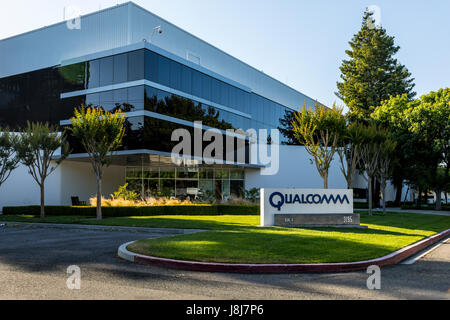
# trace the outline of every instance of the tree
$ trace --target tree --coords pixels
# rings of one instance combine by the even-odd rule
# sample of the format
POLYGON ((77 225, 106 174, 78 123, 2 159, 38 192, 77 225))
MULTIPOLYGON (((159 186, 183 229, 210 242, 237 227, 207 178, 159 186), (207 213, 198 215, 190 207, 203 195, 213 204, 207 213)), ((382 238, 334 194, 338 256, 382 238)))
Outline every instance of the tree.
POLYGON ((365 128, 362 124, 353 123, 346 127, 344 135, 339 147, 337 151, 340 159, 341 166, 341 170, 347 182, 348 189, 353 189, 353 183, 354 175, 359 164, 360 163, 362 142, 364 142, 363 135, 365 128))
POLYGON ((25 130, 20 136, 16 145, 17 156, 22 164, 28 167, 29 173, 40 187, 40 217, 45 218, 45 180, 54 172, 64 159, 66 159, 69 153, 69 148, 65 138, 64 134, 58 132, 56 127, 52 126, 47 123, 32 123, 28 122, 25 130), (60 155, 56 157, 57 151, 60 151, 60 155))
POLYGON ((381 187, 383 203, 383 214, 386 215, 386 193, 387 181, 392 177, 393 165, 395 161, 393 157, 394 152, 397 146, 396 142, 390 139, 386 139, 385 141, 380 144, 380 151, 378 159, 377 170, 377 175, 379 178, 381 187))
POLYGON ((400 207, 401 198, 403 190, 403 184, 405 180, 415 172, 412 168, 417 161, 417 143, 415 135, 409 129, 407 110, 414 108, 418 103, 417 99, 412 101, 408 98, 407 94, 402 94, 391 98, 382 102, 370 116, 378 126, 389 130, 391 139, 395 141, 397 145, 392 156, 395 160, 393 163, 392 174, 392 182, 396 189, 395 204, 400 207))
POLYGON ((113 113, 105 111, 101 108, 87 108, 82 106, 74 111, 75 116, 71 120, 72 126, 70 129, 74 137, 79 140, 89 156, 97 181, 97 219, 101 221, 102 217, 101 205, 102 197, 102 187, 103 169, 110 165, 110 155, 121 146, 123 138, 125 134, 125 116, 119 109, 113 113))
POLYGON ((373 183, 372 185, 373 180, 376 176, 378 168, 380 155, 382 151, 381 145, 383 144, 385 140, 387 135, 387 131, 379 129, 376 125, 371 125, 365 128, 363 138, 364 136, 364 141, 361 147, 361 160, 363 167, 363 176, 368 183, 369 207, 369 215, 372 215, 373 203, 373 183))
MULTIPOLYGON (((440 166, 444 168, 443 176, 439 181, 446 183, 434 183, 434 190, 437 195, 446 190, 450 174, 450 88, 446 89, 440 89, 439 91, 430 93, 421 97, 418 104, 408 109, 405 115, 408 119, 410 131, 416 135, 423 143, 431 149, 427 158, 436 159, 434 166, 429 168, 436 175, 438 175, 437 171, 440 166)), ((440 210, 441 206, 440 195, 436 202, 436 209, 440 210)), ((436 181, 433 177, 432 181, 436 181)))
POLYGON ((295 136, 293 129, 293 125, 292 124, 295 119, 295 111, 293 110, 287 110, 286 108, 284 117, 280 119, 280 126, 277 128, 285 139, 285 143, 284 141, 283 144, 290 145, 299 145, 299 142, 295 136))
POLYGON ((14 170, 18 167, 19 159, 16 153, 15 148, 17 144, 18 136, 10 132, 8 128, 0 128, 0 187, 4 184, 9 177, 13 170, 14 170))
POLYGON ((346 124, 346 120, 342 113, 343 110, 334 105, 332 109, 316 104, 315 110, 307 109, 306 104, 301 111, 294 114, 295 119, 292 123, 294 135, 300 144, 304 145, 307 151, 314 159, 316 167, 324 182, 324 188, 328 190, 328 171, 344 132, 346 124))
POLYGON ((340 68, 342 81, 337 83, 338 92, 335 93, 350 109, 349 114, 352 121, 361 121, 366 122, 375 107, 380 105, 383 100, 387 100, 391 96, 396 96, 400 94, 406 94, 410 100, 416 95, 413 91, 414 85, 409 71, 394 58, 395 54, 399 51, 400 47, 396 46, 394 42, 394 37, 388 35, 385 29, 381 27, 374 27, 373 13, 366 10, 360 31, 354 35, 353 39, 349 42, 351 49, 346 52, 350 59, 344 60, 340 68))

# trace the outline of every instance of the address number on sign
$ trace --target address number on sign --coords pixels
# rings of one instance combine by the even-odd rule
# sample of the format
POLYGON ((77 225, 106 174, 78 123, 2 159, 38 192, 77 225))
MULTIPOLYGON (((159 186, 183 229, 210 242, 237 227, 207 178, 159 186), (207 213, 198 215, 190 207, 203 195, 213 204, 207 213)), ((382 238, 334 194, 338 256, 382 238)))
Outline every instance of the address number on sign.
POLYGON ((349 224, 353 223, 353 218, 350 216, 345 216, 344 219, 344 223, 349 224))

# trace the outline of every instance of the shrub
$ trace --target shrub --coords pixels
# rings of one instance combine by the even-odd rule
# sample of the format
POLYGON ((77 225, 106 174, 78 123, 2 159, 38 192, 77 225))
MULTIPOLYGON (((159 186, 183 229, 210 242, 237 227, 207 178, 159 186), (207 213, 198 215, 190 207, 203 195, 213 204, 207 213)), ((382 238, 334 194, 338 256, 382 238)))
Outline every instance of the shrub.
MULTIPOLYGON (((196 205, 189 200, 169 199, 171 198, 161 197, 163 198, 149 198, 145 200, 135 200, 120 198, 111 198, 113 199, 102 198, 102 207, 130 207, 153 206, 167 206, 190 205, 196 205)), ((92 197, 90 201, 91 206, 96 206, 97 197, 92 197)))
POLYGON ((126 184, 118 188, 120 189, 112 195, 112 199, 120 199, 134 201, 138 200, 140 196, 138 193, 133 191, 127 190, 128 184, 127 182, 126 184))

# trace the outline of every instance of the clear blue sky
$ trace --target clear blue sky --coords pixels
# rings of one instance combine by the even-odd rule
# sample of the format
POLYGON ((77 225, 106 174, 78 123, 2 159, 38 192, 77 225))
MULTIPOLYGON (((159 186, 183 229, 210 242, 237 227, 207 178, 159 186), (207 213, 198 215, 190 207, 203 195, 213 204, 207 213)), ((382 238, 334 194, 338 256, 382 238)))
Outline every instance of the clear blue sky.
MULTIPOLYGON (((315 99, 330 106, 337 99, 334 94, 339 76, 339 68, 352 35, 359 30, 364 10, 367 6, 376 5, 381 9, 381 22, 390 34, 396 37, 396 43, 402 47, 397 56, 401 63, 406 65, 416 79, 416 90, 419 95, 444 87, 450 87, 450 0, 384 0, 380 1, 342 0, 317 0, 313 1, 299 0, 134 0, 140 5, 199 37, 315 99)), ((78 6, 83 14, 124 2, 115 0, 47 0, 43 1, 16 0, 0 2, 0 39, 61 21, 64 6, 78 6)))

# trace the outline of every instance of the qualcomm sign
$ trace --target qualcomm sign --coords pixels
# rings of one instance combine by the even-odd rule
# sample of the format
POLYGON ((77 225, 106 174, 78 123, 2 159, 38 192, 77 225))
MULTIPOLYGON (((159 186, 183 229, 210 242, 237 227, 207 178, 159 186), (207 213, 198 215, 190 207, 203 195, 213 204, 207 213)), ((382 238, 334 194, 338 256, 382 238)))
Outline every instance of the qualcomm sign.
POLYGON ((291 215, 302 214, 353 214, 353 190, 313 189, 261 189, 261 226, 270 226, 274 225, 274 214, 287 214, 291 215))

